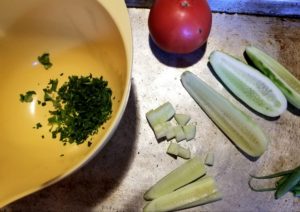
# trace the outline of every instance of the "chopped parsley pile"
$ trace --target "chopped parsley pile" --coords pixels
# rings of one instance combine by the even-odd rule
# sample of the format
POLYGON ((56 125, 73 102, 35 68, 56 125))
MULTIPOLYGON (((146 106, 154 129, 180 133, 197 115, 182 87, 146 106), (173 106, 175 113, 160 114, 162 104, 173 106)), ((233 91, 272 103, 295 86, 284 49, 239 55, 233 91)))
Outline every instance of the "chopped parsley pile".
MULTIPOLYGON (((52 135, 52 138, 59 138, 64 144, 71 143, 82 144, 91 136, 97 133, 100 126, 104 124, 111 116, 112 110, 112 91, 108 86, 108 82, 102 79, 104 77, 93 77, 92 74, 86 76, 69 76, 67 81, 58 89, 58 79, 50 79, 47 87, 43 89, 44 95, 43 101, 39 100, 37 101, 39 105, 44 106, 47 104, 52 104, 53 108, 49 113, 48 123, 50 127, 49 131, 52 135)), ((35 91, 30 91, 20 95, 20 102, 29 102, 33 101, 32 95, 36 94, 35 91)), ((38 129, 43 126, 41 124, 37 124, 34 128, 38 129)), ((88 146, 90 146, 92 142, 88 141, 88 146)))

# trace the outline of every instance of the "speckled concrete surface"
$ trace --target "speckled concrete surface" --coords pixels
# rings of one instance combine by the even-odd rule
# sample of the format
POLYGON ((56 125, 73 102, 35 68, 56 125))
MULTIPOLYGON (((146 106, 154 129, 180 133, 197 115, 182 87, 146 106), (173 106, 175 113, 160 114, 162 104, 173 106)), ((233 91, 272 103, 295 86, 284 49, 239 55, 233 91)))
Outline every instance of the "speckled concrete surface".
POLYGON ((167 142, 157 143, 144 115, 149 110, 168 100, 173 104, 178 112, 187 113, 192 116, 192 121, 197 123, 197 134, 195 140, 182 144, 190 147, 193 155, 202 155, 212 150, 215 154, 215 166, 208 168, 208 174, 215 176, 218 186, 224 197, 221 201, 191 209, 186 211, 300 211, 300 199, 294 198, 289 194, 278 200, 274 200, 273 192, 257 193, 250 191, 247 184, 249 173, 255 173, 264 174, 294 167, 300 164, 300 112, 291 108, 278 119, 274 120, 267 120, 251 112, 234 99, 213 75, 207 66, 208 56, 211 51, 219 49, 241 57, 245 46, 252 44, 264 49, 275 57, 291 70, 296 77, 300 80, 300 19, 285 19, 236 15, 214 14, 212 31, 206 47, 201 49, 194 54, 183 58, 163 54, 150 42, 147 25, 148 10, 136 9, 129 9, 132 26, 134 45, 134 52, 132 86, 130 98, 125 114, 119 127, 110 141, 103 150, 87 165, 69 177, 56 184, 13 203, 2 210, 9 211, 141 211, 145 203, 142 196, 146 189, 167 173, 185 161, 180 159, 176 160, 166 154, 167 142), (238 151, 189 96, 180 83, 180 75, 185 70, 190 70, 199 76, 223 95, 227 97, 241 109, 253 117, 261 126, 271 140, 268 150, 261 158, 254 162, 249 160, 238 151))

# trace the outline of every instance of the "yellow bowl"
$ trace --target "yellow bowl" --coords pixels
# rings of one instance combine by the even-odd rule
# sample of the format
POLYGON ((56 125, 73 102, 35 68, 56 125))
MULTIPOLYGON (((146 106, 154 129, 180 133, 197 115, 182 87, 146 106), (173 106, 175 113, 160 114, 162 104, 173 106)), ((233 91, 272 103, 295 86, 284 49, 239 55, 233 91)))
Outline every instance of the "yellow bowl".
POLYGON ((29 0, 25 1, 13 0, 0 0, 0 7, 0 94, 1 98, 0 109, 0 133, 1 137, 0 158, 0 208, 9 203, 24 196, 41 189, 62 179, 83 165, 102 148, 118 125, 127 103, 130 89, 130 82, 132 59, 132 43, 129 19, 124 0, 29 0), (88 75, 90 72, 95 76, 102 76, 107 81, 113 92, 113 113, 111 118, 93 139, 92 145, 88 147, 87 143, 79 145, 73 144, 64 145, 58 140, 52 140, 47 124, 48 108, 37 104, 37 99, 43 99, 42 89, 46 86, 50 79, 58 78, 60 83, 65 81, 69 75, 88 75), (54 65, 49 70, 45 70, 42 65, 37 63, 37 57, 45 52, 49 52, 51 61, 54 65), (29 90, 36 90, 36 94, 32 103, 20 103, 19 95, 29 90), (44 126, 39 129, 32 129, 38 121, 44 126))

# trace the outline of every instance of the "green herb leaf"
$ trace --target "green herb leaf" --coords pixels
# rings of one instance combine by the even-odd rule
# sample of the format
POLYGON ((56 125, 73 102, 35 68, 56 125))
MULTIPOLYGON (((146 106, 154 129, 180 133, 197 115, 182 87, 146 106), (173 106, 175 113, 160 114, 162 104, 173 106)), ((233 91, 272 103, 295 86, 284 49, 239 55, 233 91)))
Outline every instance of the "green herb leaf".
POLYGON ((50 79, 50 82, 47 84, 51 85, 50 91, 53 92, 55 92, 57 88, 58 84, 58 79, 52 80, 54 79, 50 79))
POLYGON ((37 123, 34 128, 37 129, 41 128, 42 126, 42 124, 41 123, 37 123))
POLYGON ((49 53, 45 53, 40 56, 38 56, 38 61, 43 65, 46 70, 47 70, 52 67, 53 64, 50 62, 50 58, 49 55, 50 57, 49 53))
POLYGON ((33 95, 37 94, 36 93, 35 91, 28 91, 24 94, 20 94, 20 100, 21 102, 25 102, 29 103, 33 101, 33 95))

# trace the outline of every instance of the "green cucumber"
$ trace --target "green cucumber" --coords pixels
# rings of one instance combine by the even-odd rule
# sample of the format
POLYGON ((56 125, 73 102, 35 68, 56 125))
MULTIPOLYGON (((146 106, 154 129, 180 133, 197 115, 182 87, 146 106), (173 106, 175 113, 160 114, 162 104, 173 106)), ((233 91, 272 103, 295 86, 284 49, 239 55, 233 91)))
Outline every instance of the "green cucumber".
POLYGON ((182 126, 178 125, 179 126, 174 126, 175 136, 177 142, 178 142, 182 141, 186 139, 185 134, 183 130, 182 126))
POLYGON ((179 151, 178 148, 179 150, 179 145, 177 143, 171 142, 170 143, 168 147, 167 152, 167 153, 174 156, 177 156, 179 151))
POLYGON ((178 155, 176 155, 184 159, 190 159, 191 157, 191 153, 189 148, 185 148, 181 146, 178 144, 179 146, 178 151, 178 155))
POLYGON ((168 141, 174 138, 175 138, 176 134, 175 130, 173 129, 176 127, 172 126, 169 126, 167 130, 166 137, 166 138, 168 141))
POLYGON ((235 144, 238 148, 248 155, 252 157, 258 157, 262 155, 267 149, 268 139, 257 123, 252 120, 251 117, 239 109, 229 101, 201 80, 195 75, 188 71, 187 71, 182 74, 181 79, 183 86, 199 105, 213 121, 235 144))
POLYGON ((186 125, 190 120, 192 118, 188 115, 184 114, 175 114, 174 119, 175 117, 175 119, 178 124, 178 125, 182 125, 182 126, 186 125))
POLYGON ((160 180, 147 191, 144 195, 144 199, 147 200, 152 200, 159 197, 172 192, 177 189, 203 176, 206 172, 205 167, 203 163, 199 158, 195 157, 194 158, 187 161, 183 164, 171 172, 160 180))
POLYGON ((191 124, 187 125, 186 125, 182 127, 185 135, 186 141, 189 141, 195 138, 196 132, 196 126, 191 124))
POLYGON ((156 138, 157 140, 163 138, 167 136, 168 130, 171 126, 171 123, 169 122, 161 122, 163 123, 158 123, 153 126, 153 130, 156 138))
POLYGON ((212 152, 208 152, 205 159, 205 165, 209 166, 213 166, 214 162, 214 154, 212 152))
POLYGON ((219 200, 221 199, 221 195, 216 186, 214 179, 211 177, 204 177, 200 179, 177 190, 170 193, 157 198, 147 204, 144 208, 143 212, 151 212, 170 211, 179 210, 197 206, 219 200))
POLYGON ((191 153, 189 148, 185 148, 178 144, 179 143, 170 142, 169 147, 168 145, 167 153, 171 155, 180 157, 184 159, 190 159, 191 157, 191 153))
POLYGON ((282 93, 272 82, 272 81, 265 76, 257 70, 241 61, 231 56, 219 51, 213 51, 209 57, 210 64, 211 64, 215 72, 226 86, 240 99, 250 107, 256 111, 264 115, 271 117, 276 117, 282 114, 286 110, 287 106, 287 101, 285 97, 282 93))
POLYGON ((155 125, 159 123, 165 122, 171 119, 175 114, 175 110, 171 104, 170 102, 166 102, 157 108, 146 113, 146 117, 151 127, 154 128, 155 125))
POLYGON ((262 51, 257 48, 252 46, 247 46, 245 52, 246 54, 254 65, 276 85, 282 92, 290 103, 297 108, 300 109, 300 81, 294 76, 283 66, 277 61, 262 51))

